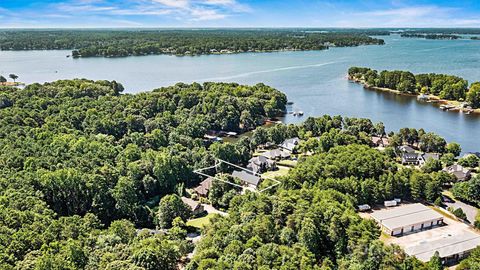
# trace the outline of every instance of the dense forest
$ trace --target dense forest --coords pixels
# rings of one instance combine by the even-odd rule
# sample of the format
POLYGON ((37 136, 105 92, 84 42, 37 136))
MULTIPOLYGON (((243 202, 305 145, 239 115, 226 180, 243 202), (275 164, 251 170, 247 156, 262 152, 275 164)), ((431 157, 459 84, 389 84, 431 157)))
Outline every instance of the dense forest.
POLYGON ((368 87, 375 87, 386 88, 399 91, 403 93, 416 94, 430 94, 448 100, 466 101, 474 108, 480 108, 480 83, 476 82, 469 86, 468 81, 457 76, 431 73, 427 74, 414 74, 408 71, 388 71, 384 70, 379 73, 375 70, 369 68, 355 67, 351 67, 347 73, 351 79, 362 81, 368 87))
MULTIPOLYGON (((191 172, 194 167, 208 164, 223 148, 217 145, 210 147, 202 139, 208 129, 236 131, 249 130, 263 123, 263 118, 277 115, 285 110, 286 96, 278 91, 262 84, 247 86, 230 83, 181 84, 136 95, 121 94, 123 87, 114 81, 67 80, 43 84, 31 84, 22 89, 0 86, 0 218, 0 269, 174 269, 179 258, 192 248, 186 242, 182 222, 174 221, 166 226, 177 228, 176 233, 167 235, 143 233, 137 234, 135 228, 155 228, 158 222, 156 209, 162 196, 182 192, 186 186, 198 183, 199 179, 191 172)), ((236 155, 240 161, 250 158, 241 147, 237 151, 231 150, 230 155, 236 155)))
POLYGON ((306 119, 301 125, 261 126, 266 118, 277 116, 285 111, 286 95, 263 84, 247 86, 230 83, 179 84, 133 95, 122 94, 123 86, 115 81, 94 81, 78 79, 28 85, 23 89, 0 86, 0 260, 0 269, 88 269, 133 269, 137 270, 176 269, 194 247, 186 238, 189 228, 185 222, 192 214, 178 197, 201 180, 192 172, 194 168, 209 166, 216 157, 240 165, 245 165, 257 147, 268 142, 279 143, 288 138, 297 137, 303 139, 298 151, 313 154, 301 157, 297 166, 281 179, 281 185, 264 193, 247 192, 240 194, 230 187, 215 184, 209 197, 213 205, 228 211, 229 216, 215 216, 202 232, 203 237, 195 248, 195 254, 186 269, 398 269, 433 270, 442 269, 437 259, 425 264, 407 255, 397 246, 385 246, 379 239, 380 231, 374 221, 362 219, 356 212, 355 206, 360 203, 374 203, 397 197, 414 201, 438 202, 443 185, 453 180, 437 163, 419 170, 395 165, 396 147, 406 143, 417 145, 420 150, 441 153, 451 158, 440 161, 447 163, 461 152, 459 146, 446 141, 438 135, 419 129, 405 128, 389 134, 391 145, 381 152, 372 148, 371 135, 386 136, 385 125, 365 119, 327 116, 306 119), (231 143, 211 143, 202 138, 211 130, 235 131, 240 132, 254 130, 251 136, 244 136, 231 143))
POLYGON ((434 34, 416 33, 404 33, 400 35, 402 36, 400 37, 412 38, 416 38, 435 39, 444 39, 455 40, 461 38, 460 36, 451 34, 434 34))
POLYGON ((326 32, 294 30, 268 30, 263 30, 109 30, 34 30, 0 31, 0 50, 47 50, 70 49, 73 57, 91 57, 95 56, 110 57, 117 57, 135 55, 163 54, 186 55, 197 55, 219 53, 261 52, 284 50, 322 50, 332 46, 342 47, 375 44, 383 44, 384 40, 372 38, 361 32, 326 32))

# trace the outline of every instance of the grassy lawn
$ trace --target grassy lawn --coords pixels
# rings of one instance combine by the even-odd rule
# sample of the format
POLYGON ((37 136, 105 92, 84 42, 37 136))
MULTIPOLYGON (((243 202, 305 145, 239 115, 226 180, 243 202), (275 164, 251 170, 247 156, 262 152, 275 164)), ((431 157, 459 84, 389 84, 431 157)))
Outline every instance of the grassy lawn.
POLYGON ((293 160, 282 160, 278 162, 277 161, 277 165, 280 165, 288 167, 295 167, 297 165, 297 161, 293 160))
POLYGON ((269 171, 262 174, 262 177, 266 178, 270 178, 274 179, 277 177, 279 177, 287 175, 290 168, 282 166, 277 166, 278 168, 278 170, 273 171, 269 171))
POLYGON ((209 214, 205 216, 200 218, 194 219, 187 221, 186 225, 189 226, 195 227, 196 228, 200 228, 200 229, 204 226, 208 225, 210 221, 210 218, 215 214, 209 214))

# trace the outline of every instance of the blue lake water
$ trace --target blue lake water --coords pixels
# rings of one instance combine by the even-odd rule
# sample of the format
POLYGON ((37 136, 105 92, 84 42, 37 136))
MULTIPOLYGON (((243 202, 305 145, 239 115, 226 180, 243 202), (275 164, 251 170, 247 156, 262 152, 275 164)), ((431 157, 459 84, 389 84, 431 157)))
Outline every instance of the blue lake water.
POLYGON ((396 69, 409 70, 416 73, 423 72, 443 73, 461 76, 472 82, 480 80, 480 41, 466 40, 438 40, 408 39, 393 35, 385 37, 386 45, 380 46, 365 46, 345 48, 334 48, 324 51, 261 53, 201 56, 197 57, 153 56, 118 58, 97 58, 77 59, 65 58, 69 51, 44 51, 0 52, 0 74, 14 73, 20 76, 20 80, 27 83, 48 81, 81 77, 83 78, 116 80, 124 84, 127 93, 144 91, 181 82, 225 81, 246 84, 265 83, 285 92, 294 103, 293 109, 305 111, 305 116, 300 118, 289 115, 284 120, 289 123, 300 122, 308 116, 317 116, 325 114, 364 117, 384 122, 388 130, 397 130, 403 127, 413 127, 435 132, 445 137, 449 141, 460 142, 464 151, 480 151, 480 117, 451 112, 444 112, 430 104, 419 103, 413 98, 366 90, 359 85, 348 82, 346 75, 349 66, 365 66, 377 69, 396 69))

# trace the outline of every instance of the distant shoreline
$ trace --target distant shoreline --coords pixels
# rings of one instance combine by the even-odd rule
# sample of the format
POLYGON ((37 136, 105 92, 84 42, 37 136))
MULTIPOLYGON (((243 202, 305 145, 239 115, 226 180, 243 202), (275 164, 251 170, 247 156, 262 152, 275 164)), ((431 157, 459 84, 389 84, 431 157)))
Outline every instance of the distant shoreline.
POLYGON ((3 82, 5 83, 0 83, 0 86, 20 86, 25 85, 25 83, 19 82, 3 82))
MULTIPOLYGON (((441 109, 440 106, 444 105, 450 108, 445 110, 446 111, 459 112, 466 113, 480 114, 480 108, 476 109, 470 109, 462 108, 461 105, 462 102, 443 99, 437 96, 433 95, 425 95, 428 99, 427 103, 440 104, 439 109, 441 109)), ((409 93, 404 93, 400 91, 388 88, 377 87, 375 86, 371 86, 363 80, 349 76, 347 76, 348 80, 358 84, 362 85, 365 89, 392 93, 397 95, 413 97, 417 97, 420 95, 409 93)), ((417 99, 418 103, 420 101, 417 99)))

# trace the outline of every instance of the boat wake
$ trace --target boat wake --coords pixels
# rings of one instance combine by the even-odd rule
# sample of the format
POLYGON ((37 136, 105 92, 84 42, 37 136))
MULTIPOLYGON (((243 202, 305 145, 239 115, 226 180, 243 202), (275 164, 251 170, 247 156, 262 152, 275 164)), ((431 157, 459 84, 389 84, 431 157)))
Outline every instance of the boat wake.
POLYGON ((346 61, 331 61, 333 62, 329 62, 314 64, 308 65, 294 66, 284 67, 272 69, 265 70, 255 71, 228 76, 220 77, 216 77, 197 80, 198 81, 215 81, 228 80, 240 78, 244 77, 248 77, 254 75, 262 74, 267 73, 271 73, 290 70, 301 69, 320 67, 333 64, 345 62, 346 61))

